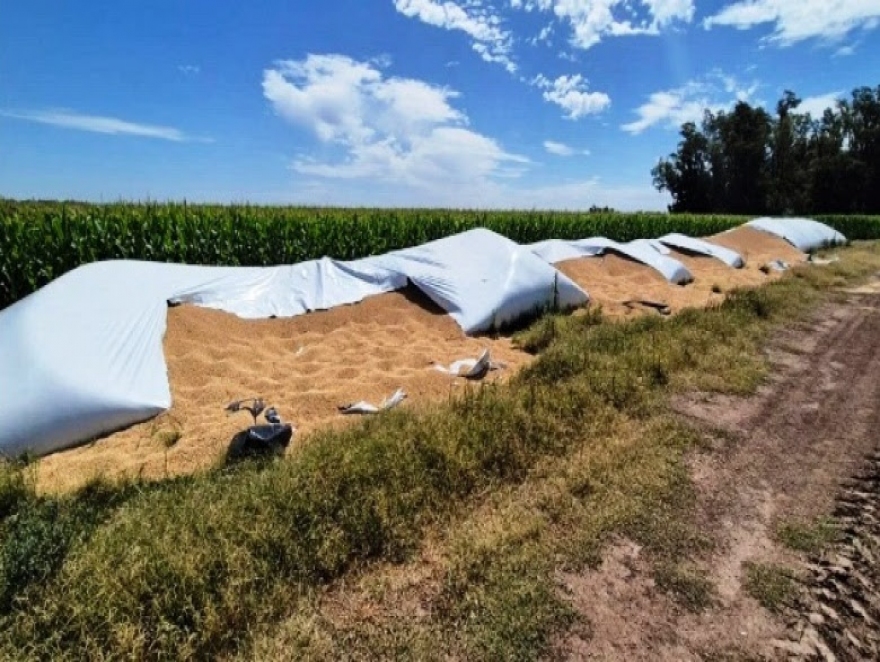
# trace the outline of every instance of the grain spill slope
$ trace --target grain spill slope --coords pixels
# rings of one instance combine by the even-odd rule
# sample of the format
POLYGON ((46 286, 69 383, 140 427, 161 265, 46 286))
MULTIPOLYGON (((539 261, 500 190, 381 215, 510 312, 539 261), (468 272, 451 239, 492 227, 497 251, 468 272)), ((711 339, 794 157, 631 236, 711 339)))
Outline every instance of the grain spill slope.
MULTIPOLYGON (((461 382, 430 368, 432 361, 446 363, 490 349, 494 358, 507 362, 509 369, 491 376, 504 379, 531 359, 513 347, 509 338, 468 338, 451 318, 412 287, 401 291, 371 297, 357 304, 285 319, 245 320, 223 312, 190 306, 170 308, 164 347, 174 405, 161 416, 89 444, 46 457, 38 464, 38 484, 41 490, 62 491, 75 488, 96 477, 140 476, 150 478, 185 474, 211 467, 223 458, 233 436, 250 422, 246 412, 229 416, 222 409, 227 402, 243 397, 262 396, 298 427, 298 439, 317 429, 348 424, 354 419, 340 416, 335 408, 340 404, 363 399, 377 403, 401 386, 409 395, 408 407, 446 398, 461 382)), ((802 260, 804 256, 781 239, 744 227, 710 239, 740 252, 748 261, 747 268, 734 271, 716 259, 675 254, 692 272, 696 280, 688 286, 673 286, 650 268, 615 255, 566 261, 557 266, 588 292, 610 317, 640 314, 621 305, 622 301, 636 297, 666 302, 675 312, 687 306, 704 306, 724 298, 711 290, 758 285, 770 279, 758 267, 770 259, 802 260)))
MULTIPOLYGON (((261 396, 298 428, 298 438, 322 426, 349 424, 358 417, 342 417, 336 405, 363 399, 377 404, 401 386, 409 396, 408 406, 445 397, 458 386, 450 376, 432 369, 431 362, 449 363, 463 357, 475 357, 488 346, 494 358, 505 362, 514 370, 530 358, 512 347, 510 339, 468 338, 449 316, 416 291, 409 289, 371 297, 358 304, 286 319, 247 320, 219 311, 189 306, 170 308, 164 346, 174 406, 161 416, 90 444, 46 457, 39 463, 40 484, 47 489, 69 489, 95 476, 138 475, 151 478, 188 473, 211 466, 224 456, 233 436, 252 422, 247 412, 227 416, 224 404, 241 397, 261 396), (179 439, 168 449, 165 442, 179 434, 179 439)), ((490 379, 503 378, 513 370, 492 372, 490 379)))
POLYGON ((558 269, 589 292, 594 305, 601 305, 604 314, 615 318, 643 314, 645 309, 626 307, 622 302, 636 298, 666 303, 674 313, 688 307, 702 307, 721 302, 725 293, 735 288, 758 286, 782 274, 774 272, 766 274, 759 269, 770 260, 780 259, 792 263, 804 261, 804 255, 785 241, 763 232, 745 227, 709 237, 710 241, 737 251, 747 261, 743 269, 732 269, 719 260, 710 257, 690 255, 673 250, 670 257, 680 261, 691 271, 695 281, 685 286, 673 285, 652 268, 611 252, 600 258, 584 258, 565 261, 555 265, 558 269))

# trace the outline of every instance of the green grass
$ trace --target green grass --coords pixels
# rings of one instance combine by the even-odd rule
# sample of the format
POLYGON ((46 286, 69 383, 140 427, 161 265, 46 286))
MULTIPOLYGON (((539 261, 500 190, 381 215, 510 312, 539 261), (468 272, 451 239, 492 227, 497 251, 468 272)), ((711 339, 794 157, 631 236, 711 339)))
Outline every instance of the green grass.
POLYGON ((820 518, 813 521, 788 521, 780 523, 777 527, 776 532, 777 539, 790 549, 814 556, 821 554, 825 549, 839 538, 840 532, 834 521, 828 518, 820 518))
POLYGON ((478 660, 508 659, 512 660, 535 659, 546 649, 553 633, 569 625, 574 619, 574 612, 557 595, 555 584, 550 578, 551 568, 546 557, 544 546, 537 536, 543 523, 536 519, 533 539, 522 539, 523 531, 496 532, 469 541, 453 552, 453 558, 445 576, 442 592, 436 602, 439 620, 444 630, 459 637, 456 646, 464 658, 478 660))
POLYGON ((779 613, 787 606, 791 605, 797 594, 797 584, 792 570, 783 566, 775 564, 748 563, 744 565, 745 575, 744 588, 747 593, 754 598, 766 609, 774 613, 779 613))
POLYGON ((27 484, 25 473, 20 466, 14 466, 4 462, 0 462, 0 522, 5 522, 7 518, 15 514, 32 495, 32 491, 27 484))
POLYGON ((0 472, 2 560, 6 606, 0 609, 0 657, 7 659, 213 659, 223 657, 285 658, 271 643, 279 636, 308 658, 384 657, 489 659, 499 649, 507 659, 532 659, 550 650, 556 634, 572 624, 572 612, 557 584, 557 571, 597 564, 604 545, 615 536, 628 536, 642 545, 661 586, 697 610, 706 604, 712 590, 686 561, 711 544, 690 524, 694 496, 684 458, 700 439, 667 416, 665 400, 670 391, 706 387, 745 394, 760 384, 766 369, 758 347, 773 325, 809 308, 834 281, 866 275, 879 264, 875 247, 850 250, 841 265, 810 270, 760 290, 736 293, 716 308, 613 325, 592 317, 553 317, 521 335, 541 354, 506 386, 470 387, 452 401, 420 410, 393 411, 345 431, 316 434, 284 461, 249 462, 195 476, 156 483, 98 484, 70 496, 37 496, 18 469, 0 472), (378 601, 391 615, 345 621, 323 597, 334 592, 345 605, 363 591, 352 583, 385 572, 417 573, 427 536, 435 540, 438 560, 429 563, 433 578, 421 600, 429 615, 420 617, 395 604, 396 589, 378 601))
POLYGON ((680 604, 692 612, 698 612, 708 608, 714 601, 714 585, 704 572, 687 563, 676 563, 659 566, 655 572, 655 584, 662 590, 668 593, 680 604))

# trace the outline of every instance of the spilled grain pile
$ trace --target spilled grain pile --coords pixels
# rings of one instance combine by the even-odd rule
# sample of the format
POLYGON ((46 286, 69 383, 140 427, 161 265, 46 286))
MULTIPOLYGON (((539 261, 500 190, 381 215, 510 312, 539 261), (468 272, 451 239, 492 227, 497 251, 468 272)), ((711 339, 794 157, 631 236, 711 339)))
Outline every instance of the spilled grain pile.
POLYGON ((695 278, 693 282, 683 286, 670 283, 658 272, 650 267, 613 253, 599 257, 568 260, 554 266, 589 292, 593 305, 601 305, 604 314, 616 318, 644 314, 648 309, 637 306, 625 306, 624 302, 634 299, 642 299, 665 303, 674 313, 688 307, 702 307, 723 301, 724 293, 736 288, 758 286, 781 275, 777 272, 764 273, 760 267, 770 261, 779 259, 794 264, 803 261, 804 255, 782 239, 748 227, 742 227, 708 238, 712 242, 737 251, 747 263, 743 269, 734 269, 714 258, 673 250, 670 256, 684 264, 695 278))
MULTIPOLYGON (((164 346, 174 406, 165 414, 87 445, 42 458, 37 468, 40 489, 56 491, 74 488, 95 477, 139 476, 153 478, 191 473, 216 465, 225 455, 233 436, 251 422, 246 413, 229 416, 222 410, 227 401, 260 395, 298 428, 294 446, 311 431, 355 421, 338 414, 337 405, 362 399, 377 403, 401 386, 410 395, 406 407, 439 400, 461 387, 461 381, 432 369, 432 361, 447 364, 460 358, 474 357, 486 348, 509 369, 491 375, 490 379, 506 378, 530 359, 514 348, 509 338, 468 338, 452 319, 413 287, 405 290, 371 297, 357 304, 285 319, 245 320, 223 312, 190 306, 170 308, 164 346)), ((673 311, 716 303, 732 288, 759 285, 779 275, 762 273, 760 266, 771 260, 802 261, 804 256, 782 239, 745 227, 709 238, 740 253, 748 263, 744 269, 731 269, 717 259, 674 252, 672 256, 685 264, 696 280, 687 286, 672 285, 651 268, 615 254, 560 262, 556 267, 588 291, 593 302, 612 318, 641 314, 647 310, 623 306, 624 300, 647 299, 666 303, 673 311)))
POLYGON ((234 435, 252 422, 247 412, 228 416, 222 407, 233 399, 260 395, 298 428, 297 439, 320 427, 349 424, 356 418, 340 416, 336 405, 363 399, 377 404, 401 386, 409 396, 406 407, 447 397, 462 381, 432 369, 432 361, 448 364, 457 359, 476 356, 486 347, 495 359, 505 362, 509 369, 490 373, 489 379, 503 379, 530 358, 513 348, 509 338, 467 338, 455 321, 412 287, 405 290, 371 297, 357 304, 285 319, 245 320, 224 312, 190 306, 169 308, 164 348, 173 400, 173 408, 158 417, 90 444, 46 457, 39 463, 39 484, 46 489, 69 489, 97 476, 140 476, 152 478, 189 473, 215 465, 225 454, 234 435))

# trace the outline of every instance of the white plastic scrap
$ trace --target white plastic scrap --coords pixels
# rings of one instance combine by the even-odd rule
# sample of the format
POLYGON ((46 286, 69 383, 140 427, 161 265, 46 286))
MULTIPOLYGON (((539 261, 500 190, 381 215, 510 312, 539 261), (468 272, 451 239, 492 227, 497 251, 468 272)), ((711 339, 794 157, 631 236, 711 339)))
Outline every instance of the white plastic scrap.
POLYGON ((762 269, 768 271, 784 272, 788 270, 790 266, 787 262, 777 259, 766 263, 762 269))
POLYGON ((489 349, 485 349, 477 359, 470 358, 462 359, 453 362, 448 367, 437 363, 433 364, 433 369, 456 377, 461 377, 474 380, 482 379, 489 371, 502 369, 507 366, 502 362, 492 361, 489 349))
POLYGON ((344 405, 338 407, 340 413, 348 415, 351 414, 375 414, 385 410, 389 410, 399 405, 407 396, 403 389, 399 388, 390 396, 384 399, 381 404, 377 406, 365 401, 361 401, 344 405))
POLYGON ((819 258, 814 254, 810 254, 808 261, 811 264, 818 266, 825 266, 836 263, 840 261, 840 256, 833 256, 827 259, 819 258))

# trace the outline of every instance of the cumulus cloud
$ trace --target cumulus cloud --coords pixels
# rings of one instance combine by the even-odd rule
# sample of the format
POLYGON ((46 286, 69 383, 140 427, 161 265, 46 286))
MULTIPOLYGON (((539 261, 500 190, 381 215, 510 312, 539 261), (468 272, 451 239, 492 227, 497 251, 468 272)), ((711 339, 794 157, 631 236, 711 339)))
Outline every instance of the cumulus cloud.
POLYGON ((558 156, 568 157, 577 154, 590 155, 590 150, 577 150, 564 143, 548 140, 543 142, 544 149, 549 153, 558 156))
POLYGON ((466 115, 451 105, 458 95, 455 91, 413 79, 387 77, 370 63, 359 62, 345 56, 332 55, 308 55, 304 60, 279 62, 263 73, 263 93, 279 116, 312 132, 319 141, 341 152, 341 158, 331 161, 299 156, 291 166, 299 173, 327 178, 364 179, 427 188, 450 188, 480 186, 492 178, 517 175, 528 162, 526 158, 508 153, 493 139, 469 129, 466 115))
POLYGON ((410 18, 415 18, 427 24, 444 29, 465 32, 472 40, 472 47, 484 61, 501 64, 511 73, 515 72, 517 67, 511 56, 513 36, 501 27, 501 21, 498 15, 478 1, 472 0, 458 4, 449 0, 438 2, 434 0, 394 0, 395 9, 400 13, 410 18))
POLYGON ((124 135, 160 139, 178 142, 197 140, 203 142, 209 141, 203 138, 194 138, 175 128, 163 126, 137 123, 110 117, 84 114, 65 110, 37 110, 15 111, 0 110, 0 116, 44 124, 58 127, 103 134, 124 135))
POLYGON ((540 73, 531 83, 543 90, 543 99, 559 106, 565 111, 564 117, 567 119, 576 120, 588 115, 600 113, 608 108, 611 103, 610 97, 605 93, 588 91, 588 82, 579 74, 569 76, 563 75, 552 81, 540 73))
POLYGON ((677 130, 684 122, 700 122, 706 109, 716 112, 730 107, 737 101, 750 101, 758 88, 758 83, 742 84, 733 77, 717 71, 702 79, 691 81, 680 87, 650 94, 646 103, 634 110, 639 118, 620 127, 632 135, 637 135, 654 126, 677 130))
POLYGON ((607 37, 647 34, 653 36, 677 22, 688 23, 692 21, 695 9, 693 0, 616 0, 510 0, 513 8, 529 11, 552 12, 559 21, 567 23, 572 31, 571 44, 579 48, 588 49, 607 37))
POLYGON ((826 94, 803 98, 800 104, 796 110, 797 113, 808 113, 814 118, 820 118, 824 115, 824 111, 829 108, 834 109, 838 100, 844 98, 843 91, 835 91, 826 94))
POLYGON ((782 45, 788 45, 805 40, 815 38, 836 42, 858 28, 874 29, 880 20, 880 4, 875 0, 742 0, 728 5, 719 12, 705 19, 703 25, 708 29, 717 26, 728 26, 740 29, 748 29, 757 25, 772 24, 774 31, 769 39, 782 45))

